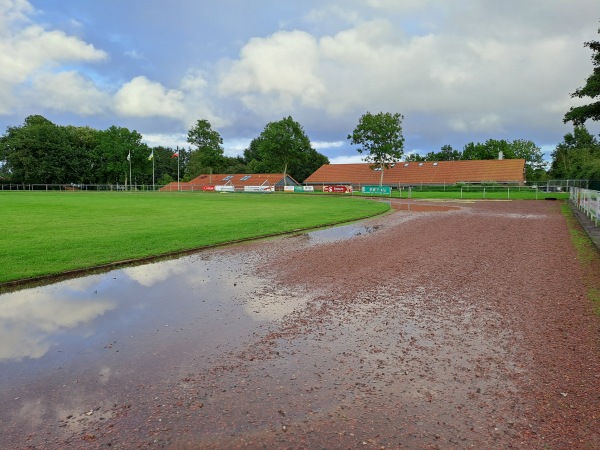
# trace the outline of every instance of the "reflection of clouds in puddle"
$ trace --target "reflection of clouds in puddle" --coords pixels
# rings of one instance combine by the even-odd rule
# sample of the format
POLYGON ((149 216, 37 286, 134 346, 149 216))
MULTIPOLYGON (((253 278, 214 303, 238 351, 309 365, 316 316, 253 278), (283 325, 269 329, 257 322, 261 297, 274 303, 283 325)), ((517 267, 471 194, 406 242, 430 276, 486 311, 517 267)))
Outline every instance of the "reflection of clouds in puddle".
POLYGON ((179 260, 174 260, 170 261, 163 261, 159 263, 149 264, 126 268, 121 271, 134 281, 145 287, 151 287, 156 284, 164 281, 174 275, 182 275, 189 269, 179 260))
POLYGON ((200 267, 207 267, 202 261, 194 261, 184 258, 180 258, 169 261, 163 261, 156 263, 133 267, 127 267, 121 271, 132 280, 144 287, 151 287, 168 280, 173 277, 180 277, 193 276, 195 283, 199 281, 196 277, 200 267))
POLYGON ((88 300, 82 297, 82 292, 78 289, 72 289, 76 284, 79 289, 82 285, 86 291, 90 285, 86 283, 81 284, 71 283, 68 289, 58 290, 53 289, 29 290, 3 295, 0 304, 0 360, 10 359, 15 360, 21 360, 25 358, 38 358, 44 355, 52 345, 52 337, 65 331, 87 323, 99 316, 115 308, 115 303, 104 300, 88 300))

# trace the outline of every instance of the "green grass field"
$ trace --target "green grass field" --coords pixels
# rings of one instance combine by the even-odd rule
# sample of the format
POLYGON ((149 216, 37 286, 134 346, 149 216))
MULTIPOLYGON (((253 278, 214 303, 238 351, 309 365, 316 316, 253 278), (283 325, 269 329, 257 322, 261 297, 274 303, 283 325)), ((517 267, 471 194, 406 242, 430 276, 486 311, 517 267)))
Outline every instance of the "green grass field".
POLYGON ((0 192, 0 283, 96 266, 108 263, 190 249, 237 240, 352 220, 383 213, 389 209, 389 205, 357 198, 291 195, 173 193, 106 193, 0 192))

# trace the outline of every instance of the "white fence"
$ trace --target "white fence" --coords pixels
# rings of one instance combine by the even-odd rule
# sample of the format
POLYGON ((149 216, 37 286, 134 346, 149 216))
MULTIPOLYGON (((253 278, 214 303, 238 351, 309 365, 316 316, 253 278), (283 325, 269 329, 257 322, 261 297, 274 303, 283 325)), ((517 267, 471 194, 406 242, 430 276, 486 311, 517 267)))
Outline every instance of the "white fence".
POLYGON ((598 227, 600 224, 600 191, 572 187, 570 190, 570 201, 572 202, 590 218, 598 227))

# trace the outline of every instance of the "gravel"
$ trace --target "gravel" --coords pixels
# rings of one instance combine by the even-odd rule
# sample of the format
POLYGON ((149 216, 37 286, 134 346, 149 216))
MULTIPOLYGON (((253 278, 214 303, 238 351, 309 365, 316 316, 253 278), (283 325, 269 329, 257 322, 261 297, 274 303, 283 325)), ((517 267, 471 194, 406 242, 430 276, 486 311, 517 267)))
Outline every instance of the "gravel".
POLYGON ((88 424, 63 435, 58 423, 43 436, 31 437, 15 447, 70 448, 518 448, 585 449, 600 448, 600 320, 587 296, 588 289, 600 287, 600 260, 578 261, 559 202, 543 201, 481 201, 435 203, 453 208, 447 211, 400 211, 364 222, 369 231, 352 238, 317 244, 306 234, 214 251, 248 261, 244 273, 264 280, 263 287, 254 294, 266 311, 287 304, 283 317, 257 327, 245 344, 203 363, 190 354, 183 355, 177 368, 160 367, 171 380, 167 386, 146 386, 146 397, 124 398, 106 410, 89 410, 88 424))

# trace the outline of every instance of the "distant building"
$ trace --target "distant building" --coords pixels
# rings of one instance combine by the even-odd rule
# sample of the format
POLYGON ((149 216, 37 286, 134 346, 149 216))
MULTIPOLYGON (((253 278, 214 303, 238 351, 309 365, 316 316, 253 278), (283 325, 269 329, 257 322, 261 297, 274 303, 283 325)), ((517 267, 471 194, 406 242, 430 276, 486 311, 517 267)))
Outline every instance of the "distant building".
MULTIPOLYGON (((423 185, 454 185, 458 183, 473 184, 493 183, 500 184, 522 185, 525 181, 525 159, 502 159, 500 160, 471 160, 428 162, 398 162, 388 169, 384 169, 383 182, 385 186, 399 187, 423 185)), ((381 174, 379 168, 367 163, 356 164, 327 164, 322 166, 305 180, 306 185, 319 186, 331 184, 342 184, 357 187, 364 185, 379 185, 381 174)))
POLYGON ((299 186, 298 182, 288 175, 285 176, 281 174, 202 174, 188 182, 172 182, 160 189, 162 191, 254 191, 258 192, 262 191, 267 192, 277 190, 283 190, 283 186, 299 186))

